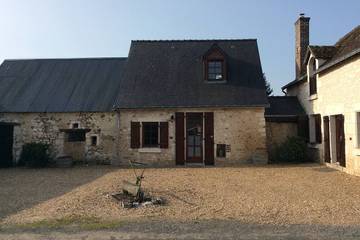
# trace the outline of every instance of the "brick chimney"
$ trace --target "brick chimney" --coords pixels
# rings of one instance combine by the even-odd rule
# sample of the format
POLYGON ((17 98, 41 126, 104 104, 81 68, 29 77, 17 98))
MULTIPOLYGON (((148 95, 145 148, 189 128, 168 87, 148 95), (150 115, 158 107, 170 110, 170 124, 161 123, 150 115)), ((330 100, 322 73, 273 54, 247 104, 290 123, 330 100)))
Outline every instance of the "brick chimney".
POLYGON ((309 45, 309 25, 310 17, 305 17, 305 14, 301 13, 297 21, 295 23, 295 37, 296 41, 295 46, 295 51, 296 73, 296 78, 298 78, 303 75, 306 71, 306 66, 303 65, 304 60, 308 45, 309 45))

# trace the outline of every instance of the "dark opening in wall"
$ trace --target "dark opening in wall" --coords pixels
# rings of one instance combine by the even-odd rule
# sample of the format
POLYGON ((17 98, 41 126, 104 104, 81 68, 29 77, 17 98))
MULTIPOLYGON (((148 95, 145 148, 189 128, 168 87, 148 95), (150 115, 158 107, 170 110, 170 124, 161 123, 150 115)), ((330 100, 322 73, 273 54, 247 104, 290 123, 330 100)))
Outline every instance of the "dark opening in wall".
POLYGON ((97 144, 97 140, 98 142, 97 137, 98 136, 91 136, 91 146, 96 146, 97 144))
POLYGON ((85 141, 86 137, 85 136, 85 131, 72 131, 68 133, 68 142, 80 142, 85 141))
POLYGON ((221 158, 225 158, 226 156, 226 144, 217 144, 217 150, 216 148, 217 157, 221 158))
POLYGON ((73 123, 72 126, 72 128, 77 129, 79 128, 79 123, 73 123))

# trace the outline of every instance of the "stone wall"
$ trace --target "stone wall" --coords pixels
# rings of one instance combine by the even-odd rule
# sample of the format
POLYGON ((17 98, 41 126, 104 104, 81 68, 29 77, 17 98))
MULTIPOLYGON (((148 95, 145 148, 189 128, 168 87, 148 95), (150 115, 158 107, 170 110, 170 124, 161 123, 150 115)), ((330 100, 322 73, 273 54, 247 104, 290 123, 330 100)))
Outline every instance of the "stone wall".
MULTIPOLYGON (((13 154, 16 161, 20 158, 21 149, 23 144, 33 142, 41 142, 50 144, 52 146, 51 151, 54 157, 60 156, 66 154, 66 144, 73 144, 65 142, 66 134, 59 129, 69 129, 73 123, 79 123, 79 128, 87 128, 91 130, 86 135, 86 142, 82 143, 85 159, 91 161, 95 160, 109 162, 114 161, 117 157, 116 149, 117 131, 117 120, 116 113, 0 113, 0 121, 6 122, 17 123, 14 128, 14 143, 13 154), (92 146, 90 140, 91 136, 97 136, 98 142, 97 146, 92 146)), ((72 143, 77 145, 80 143, 72 143)))
MULTIPOLYGON (((344 63, 325 72, 318 75, 317 86, 317 94, 315 97, 309 98, 308 82, 304 83, 296 87, 289 89, 288 94, 297 96, 308 114, 321 114, 321 117, 339 114, 343 114, 345 119, 345 134, 346 156, 346 166, 343 170, 349 173, 360 175, 360 149, 357 144, 358 138, 357 140, 356 112, 360 112, 360 96, 359 92, 360 86, 360 57, 358 56, 349 60, 344 63)), ((315 144, 310 147, 318 150, 321 161, 323 161, 323 144, 315 144)), ((333 139, 334 132, 333 121, 330 117, 330 139, 333 139)), ((335 158, 334 153, 334 144, 330 143, 332 162, 335 158)), ((322 133, 323 131, 323 123, 322 125, 322 133)))
POLYGON ((297 122, 266 122, 267 147, 269 156, 269 160, 272 160, 274 154, 277 147, 286 141, 288 137, 298 136, 298 126, 297 122))
POLYGON ((226 158, 217 158, 215 152, 215 164, 218 165, 257 162, 267 163, 266 138, 264 112, 264 108, 225 108, 223 109, 217 108, 215 109, 164 109, 142 110, 122 110, 120 113, 120 134, 118 147, 121 161, 118 164, 127 164, 130 159, 135 159, 142 162, 150 163, 153 165, 175 165, 175 122, 173 119, 175 112, 214 112, 214 135, 215 147, 214 151, 216 151, 216 144, 226 144, 230 146, 230 152, 227 152, 226 158), (133 149, 130 148, 130 125, 131 121, 146 122, 156 122, 169 121, 169 148, 165 149, 145 149, 147 148, 133 149))

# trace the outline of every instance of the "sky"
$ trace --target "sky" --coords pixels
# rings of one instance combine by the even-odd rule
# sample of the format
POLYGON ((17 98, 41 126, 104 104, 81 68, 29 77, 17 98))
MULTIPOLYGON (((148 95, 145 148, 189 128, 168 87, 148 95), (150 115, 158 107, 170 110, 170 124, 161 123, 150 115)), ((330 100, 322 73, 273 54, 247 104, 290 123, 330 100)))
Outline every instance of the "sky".
POLYGON ((333 44, 342 36, 360 24, 360 0, 331 1, 327 0, 182 0, 175 1, 165 0, 0 0, 0 63, 5 59, 34 58, 112 57, 127 57, 131 40, 186 39, 238 39, 257 38, 263 70, 275 93, 281 95, 281 86, 294 79, 295 73, 295 64, 294 55, 295 51, 294 24, 300 13, 304 13, 311 18, 310 23, 310 44, 319 45, 326 45, 333 44))

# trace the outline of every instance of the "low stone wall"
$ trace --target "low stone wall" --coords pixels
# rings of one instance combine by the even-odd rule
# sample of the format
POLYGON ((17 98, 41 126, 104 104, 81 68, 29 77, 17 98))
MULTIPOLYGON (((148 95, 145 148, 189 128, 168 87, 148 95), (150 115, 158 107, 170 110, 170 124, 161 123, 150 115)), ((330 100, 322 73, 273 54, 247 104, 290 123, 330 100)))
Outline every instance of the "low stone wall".
POLYGON ((109 162, 114 161, 117 157, 116 149, 117 131, 117 122, 116 113, 112 112, 108 113, 0 113, 0 121, 12 123, 15 123, 14 130, 14 141, 13 152, 14 160, 18 162, 23 144, 33 142, 41 142, 50 144, 52 146, 51 151, 54 157, 66 155, 67 145, 72 143, 66 143, 66 134, 59 129, 67 129, 71 128, 73 123, 78 123, 80 128, 86 128, 91 130, 86 135, 86 140, 83 144, 84 146, 83 150, 84 160, 93 161, 102 161, 109 162), (91 136, 97 136, 97 145, 93 146, 91 143, 91 136))

